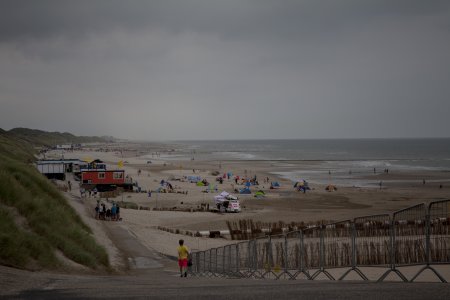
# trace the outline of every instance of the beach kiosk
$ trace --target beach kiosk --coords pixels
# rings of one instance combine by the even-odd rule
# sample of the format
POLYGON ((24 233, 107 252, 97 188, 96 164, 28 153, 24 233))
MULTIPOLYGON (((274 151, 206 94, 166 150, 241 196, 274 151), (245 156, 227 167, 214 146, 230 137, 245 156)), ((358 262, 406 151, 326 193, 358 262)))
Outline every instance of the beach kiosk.
POLYGON ((130 178, 125 178, 125 170, 116 170, 94 169, 83 169, 81 172, 81 183, 84 188, 90 189, 97 188, 98 191, 110 191, 114 190, 118 187, 122 187, 126 190, 132 190, 132 182, 130 178))

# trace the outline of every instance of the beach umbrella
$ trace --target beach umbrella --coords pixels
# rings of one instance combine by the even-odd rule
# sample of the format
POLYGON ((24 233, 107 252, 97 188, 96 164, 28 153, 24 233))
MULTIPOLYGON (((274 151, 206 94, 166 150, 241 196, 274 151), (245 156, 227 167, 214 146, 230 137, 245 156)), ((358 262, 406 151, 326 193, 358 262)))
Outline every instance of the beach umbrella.
POLYGON ((305 185, 305 181, 301 182, 296 182, 294 186, 294 189, 296 187, 300 187, 305 185))

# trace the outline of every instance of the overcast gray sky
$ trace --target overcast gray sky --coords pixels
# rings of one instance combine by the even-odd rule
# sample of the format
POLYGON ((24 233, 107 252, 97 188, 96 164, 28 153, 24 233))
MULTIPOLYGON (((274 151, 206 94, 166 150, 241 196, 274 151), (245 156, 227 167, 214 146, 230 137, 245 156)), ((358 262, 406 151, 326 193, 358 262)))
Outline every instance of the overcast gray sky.
POLYGON ((0 0, 0 128, 26 127, 52 131, 66 131, 81 135, 111 135, 122 138, 155 140, 198 139, 416 137, 450 137, 450 1, 378 0, 318 0, 304 1, 270 0, 241 0, 79 1, 41 1, 0 0))

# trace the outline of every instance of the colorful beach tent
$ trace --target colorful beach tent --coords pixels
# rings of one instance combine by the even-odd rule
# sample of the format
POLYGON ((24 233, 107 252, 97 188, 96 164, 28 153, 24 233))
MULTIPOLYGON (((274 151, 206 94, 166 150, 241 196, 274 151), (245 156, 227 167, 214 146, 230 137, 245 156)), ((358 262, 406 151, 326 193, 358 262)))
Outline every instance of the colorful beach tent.
POLYGON ((187 178, 188 182, 195 183, 199 182, 200 180, 201 182, 201 177, 199 176, 188 176, 187 178))
POLYGON ((336 191, 337 190, 336 186, 332 185, 328 185, 325 189, 325 190, 330 191, 336 191))
POLYGON ((271 186, 270 187, 271 189, 280 188, 280 184, 276 181, 275 182, 271 182, 271 186))
POLYGON ((209 192, 217 191, 218 189, 217 190, 217 185, 209 184, 208 188, 209 192))
POLYGON ((158 187, 160 188, 157 188, 155 192, 158 193, 165 193, 168 191, 164 188, 162 187, 158 187))
POLYGON ((306 182, 307 181, 299 181, 294 184, 294 188, 301 187, 299 186, 304 186, 306 182))
POLYGON ((265 197, 265 195, 264 191, 260 190, 256 192, 254 196, 255 197, 260 198, 265 197))
POLYGON ((214 201, 215 199, 216 204, 228 200, 235 200, 239 199, 237 197, 232 195, 225 191, 224 191, 219 194, 220 195, 214 196, 214 201))
POLYGON ((238 192, 241 194, 251 194, 251 192, 250 188, 247 187, 242 189, 238 192))

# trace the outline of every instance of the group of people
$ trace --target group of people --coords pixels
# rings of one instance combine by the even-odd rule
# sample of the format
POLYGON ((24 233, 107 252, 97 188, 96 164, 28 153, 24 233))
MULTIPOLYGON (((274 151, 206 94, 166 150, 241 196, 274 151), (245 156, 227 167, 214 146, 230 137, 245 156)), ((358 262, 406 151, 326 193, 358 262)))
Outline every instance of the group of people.
POLYGON ((82 198, 86 198, 87 194, 90 198, 91 196, 96 197, 98 192, 97 188, 89 189, 89 190, 82 187, 80 189, 80 194, 82 198))
POLYGON ((106 206, 104 203, 100 203, 100 201, 97 201, 97 206, 96 204, 95 211, 96 213, 95 218, 99 220, 118 221, 122 220, 121 219, 120 214, 120 208, 118 204, 114 203, 112 204, 111 208, 106 208, 106 206))

